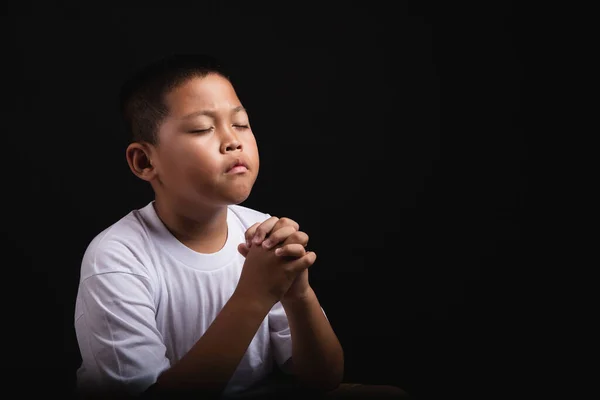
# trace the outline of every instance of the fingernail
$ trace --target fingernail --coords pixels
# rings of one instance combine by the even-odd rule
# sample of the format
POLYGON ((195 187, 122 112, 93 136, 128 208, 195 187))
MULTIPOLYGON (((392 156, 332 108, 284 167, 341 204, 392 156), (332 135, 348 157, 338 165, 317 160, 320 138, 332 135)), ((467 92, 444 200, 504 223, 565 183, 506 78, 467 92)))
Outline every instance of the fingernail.
POLYGON ((271 246, 271 242, 269 240, 265 240, 263 243, 263 246, 267 248, 269 248, 271 246))
POLYGON ((256 244, 260 244, 261 242, 261 238, 257 236, 257 237, 254 238, 253 242, 256 244))
POLYGON ((275 254, 278 255, 279 255, 283 252, 282 248, 279 248, 275 250, 275 254))

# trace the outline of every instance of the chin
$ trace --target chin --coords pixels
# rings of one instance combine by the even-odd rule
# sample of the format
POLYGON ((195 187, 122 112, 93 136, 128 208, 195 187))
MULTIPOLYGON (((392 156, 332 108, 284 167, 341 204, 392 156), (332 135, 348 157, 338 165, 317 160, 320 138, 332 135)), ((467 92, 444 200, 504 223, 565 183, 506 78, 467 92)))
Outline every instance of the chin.
POLYGON ((250 195, 251 191, 248 191, 244 193, 238 193, 234 196, 230 196, 227 202, 230 205, 236 205, 241 203, 245 201, 250 195))

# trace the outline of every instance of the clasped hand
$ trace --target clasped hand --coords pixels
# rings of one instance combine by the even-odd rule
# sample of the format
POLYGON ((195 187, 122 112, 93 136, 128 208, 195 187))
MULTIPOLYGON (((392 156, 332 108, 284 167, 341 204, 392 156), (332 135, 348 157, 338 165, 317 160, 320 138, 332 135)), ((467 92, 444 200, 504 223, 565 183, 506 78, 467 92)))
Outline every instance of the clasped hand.
MULTIPOLYGON (((307 252, 305 248, 307 245, 309 237, 306 233, 299 230, 299 224, 288 218, 271 217, 264 221, 253 225, 246 231, 245 235, 246 243, 242 243, 238 246, 238 250, 242 256, 246 257, 252 246, 261 246, 265 249, 271 249, 277 256, 297 258, 306 257, 313 257, 316 261, 316 253, 312 252, 307 252)), ((303 299, 310 295, 312 289, 310 286, 308 276, 308 267, 296 276, 294 281, 282 299, 282 301, 295 300, 303 299)), ((314 264, 314 259, 310 264, 314 264)))

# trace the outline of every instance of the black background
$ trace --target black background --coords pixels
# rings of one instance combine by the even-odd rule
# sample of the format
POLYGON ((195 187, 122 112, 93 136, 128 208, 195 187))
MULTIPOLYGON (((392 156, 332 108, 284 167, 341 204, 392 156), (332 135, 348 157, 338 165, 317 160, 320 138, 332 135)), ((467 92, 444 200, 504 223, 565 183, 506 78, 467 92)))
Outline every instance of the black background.
POLYGON ((346 381, 399 385, 419 399, 492 395, 515 389, 519 381, 519 363, 513 357, 519 334, 518 270, 530 260, 525 227, 527 200, 527 142, 521 122, 524 48, 520 47, 521 26, 515 10, 507 6, 491 9, 447 10, 348 6, 327 10, 307 5, 282 10, 199 4, 176 8, 109 8, 34 6, 2 11, 3 220, 2 225, 3 279, 3 387, 22 387, 66 394, 73 387, 80 360, 72 321, 82 253, 95 235, 133 209, 145 206, 153 197, 150 187, 130 173, 125 160, 127 141, 117 113, 118 85, 137 67, 173 52, 206 52, 223 59, 232 69, 239 97, 249 112, 261 157, 261 172, 250 198, 241 204, 275 216, 293 218, 310 237, 310 248, 319 255, 309 277, 346 352, 346 381))

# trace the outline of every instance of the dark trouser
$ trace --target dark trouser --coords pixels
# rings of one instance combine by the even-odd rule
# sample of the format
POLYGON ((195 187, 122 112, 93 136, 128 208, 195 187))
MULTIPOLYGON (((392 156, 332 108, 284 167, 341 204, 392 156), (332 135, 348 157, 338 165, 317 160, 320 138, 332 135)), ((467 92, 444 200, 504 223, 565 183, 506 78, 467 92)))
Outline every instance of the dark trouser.
POLYGON ((395 399, 410 400, 409 395, 401 389, 397 387, 389 385, 375 385, 352 383, 343 383, 336 389, 329 391, 317 391, 305 388, 295 382, 292 377, 286 377, 278 376, 275 378, 270 378, 241 394, 235 396, 223 397, 224 400, 258 400, 269 399, 277 400, 342 399, 395 399))
POLYGON ((369 400, 374 399, 394 399, 411 400, 407 393, 397 387, 388 385, 375 385, 351 383, 343 383, 336 389, 329 391, 319 391, 304 387, 298 383, 293 376, 278 375, 269 377, 253 387, 237 395, 223 396, 193 391, 192 392, 174 391, 150 390, 138 397, 122 396, 116 393, 80 393, 77 400, 128 400, 132 399, 147 400, 161 400, 165 399, 172 400, 296 400, 359 399, 369 400))

